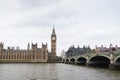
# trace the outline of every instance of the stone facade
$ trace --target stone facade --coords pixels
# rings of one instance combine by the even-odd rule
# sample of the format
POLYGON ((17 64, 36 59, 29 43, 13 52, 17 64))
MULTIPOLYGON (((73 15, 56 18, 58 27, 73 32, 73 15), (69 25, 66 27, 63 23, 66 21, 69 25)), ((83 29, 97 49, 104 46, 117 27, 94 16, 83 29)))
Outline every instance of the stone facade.
POLYGON ((37 45, 37 43, 35 44, 32 43, 31 46, 31 48, 29 48, 29 43, 28 45, 28 49, 25 50, 15 49, 12 48, 12 50, 9 46, 8 49, 4 49, 4 45, 2 42, 0 45, 0 62, 9 62, 7 63, 12 62, 47 62, 48 60, 48 53, 47 44, 43 45, 45 44, 42 44, 42 48, 38 48, 37 45))
POLYGON ((45 44, 42 43, 42 47, 40 48, 38 48, 37 43, 35 44, 32 43, 30 47, 30 45, 29 42, 26 50, 20 50, 18 46, 16 49, 14 47, 10 48, 9 46, 6 50, 4 47, 4 43, 1 42, 0 45, 0 63, 3 63, 1 62, 6 63, 4 62, 9 63, 14 62, 18 63, 16 62, 20 63, 21 61, 21 63, 26 62, 56 62, 56 43, 57 39, 56 38, 55 30, 54 27, 51 35, 51 52, 48 52, 48 48, 46 47, 48 47, 47 43, 45 44))
POLYGON ((70 46, 72 47, 69 47, 68 51, 66 53, 66 57, 77 56, 83 54, 90 53, 92 51, 90 47, 89 46, 87 47, 83 46, 83 48, 80 48, 79 45, 76 49, 74 46, 70 46))
POLYGON ((120 49, 120 46, 119 48, 116 44, 114 48, 111 43, 110 46, 108 48, 103 46, 102 44, 101 47, 97 47, 97 44, 95 47, 95 52, 94 50, 95 53, 102 52, 110 52, 115 51, 119 49, 120 49))

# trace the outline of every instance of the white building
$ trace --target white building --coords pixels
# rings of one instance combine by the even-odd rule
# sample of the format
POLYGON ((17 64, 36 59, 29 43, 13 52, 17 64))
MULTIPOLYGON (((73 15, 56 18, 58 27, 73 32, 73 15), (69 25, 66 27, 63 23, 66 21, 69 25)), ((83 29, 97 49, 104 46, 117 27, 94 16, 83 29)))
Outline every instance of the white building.
POLYGON ((64 58, 66 58, 66 52, 64 50, 61 52, 61 56, 62 60, 64 58))

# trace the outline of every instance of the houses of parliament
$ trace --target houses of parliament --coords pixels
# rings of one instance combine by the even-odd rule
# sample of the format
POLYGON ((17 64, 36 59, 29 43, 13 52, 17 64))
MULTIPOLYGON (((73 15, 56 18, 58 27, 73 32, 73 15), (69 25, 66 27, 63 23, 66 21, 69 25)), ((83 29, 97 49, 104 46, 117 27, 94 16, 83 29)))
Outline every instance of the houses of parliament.
POLYGON ((55 29, 53 28, 51 36, 51 52, 48 51, 48 47, 47 43, 45 44, 42 43, 42 47, 40 48, 39 49, 37 43, 33 44, 34 43, 30 44, 28 42, 27 49, 25 50, 21 50, 18 48, 16 49, 8 47, 6 50, 4 47, 4 43, 1 42, 0 45, 0 62, 3 63, 13 63, 11 62, 16 63, 30 63, 28 62, 33 63, 31 62, 35 63, 40 62, 45 62, 43 63, 48 62, 55 62, 56 60, 56 45, 57 37, 55 31, 55 29))

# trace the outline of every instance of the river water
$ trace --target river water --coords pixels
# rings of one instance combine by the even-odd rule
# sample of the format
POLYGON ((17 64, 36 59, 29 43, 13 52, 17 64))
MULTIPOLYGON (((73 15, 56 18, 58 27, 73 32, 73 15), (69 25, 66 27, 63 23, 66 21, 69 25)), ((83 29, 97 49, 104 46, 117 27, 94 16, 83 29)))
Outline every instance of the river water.
POLYGON ((106 69, 94 68, 82 66, 68 65, 70 64, 54 63, 52 64, 48 63, 44 64, 40 63, 41 64, 0 64, 0 80, 120 80, 120 70, 110 70, 106 69))

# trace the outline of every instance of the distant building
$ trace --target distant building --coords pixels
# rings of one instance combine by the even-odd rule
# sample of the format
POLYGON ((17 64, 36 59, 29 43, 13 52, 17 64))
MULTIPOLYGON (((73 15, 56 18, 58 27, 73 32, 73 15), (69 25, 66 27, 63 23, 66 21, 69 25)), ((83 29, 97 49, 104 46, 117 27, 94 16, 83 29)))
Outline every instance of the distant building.
POLYGON ((61 52, 61 56, 62 60, 64 58, 66 58, 66 52, 64 50, 61 52))
POLYGON ((107 51, 107 47, 103 47, 103 45, 100 46, 102 47, 97 47, 97 44, 95 47, 95 52, 103 52, 107 51))
POLYGON ((83 54, 90 53, 92 51, 90 47, 89 46, 87 47, 83 46, 83 48, 80 48, 79 45, 76 49, 74 46, 70 46, 72 47, 69 47, 68 51, 66 53, 66 57, 77 56, 83 54))
POLYGON ((115 51, 119 49, 120 49, 120 47, 117 46, 117 44, 114 48, 111 43, 110 46, 108 48, 103 46, 102 44, 101 47, 97 47, 97 44, 95 47, 95 53, 100 52, 108 52, 115 51))

